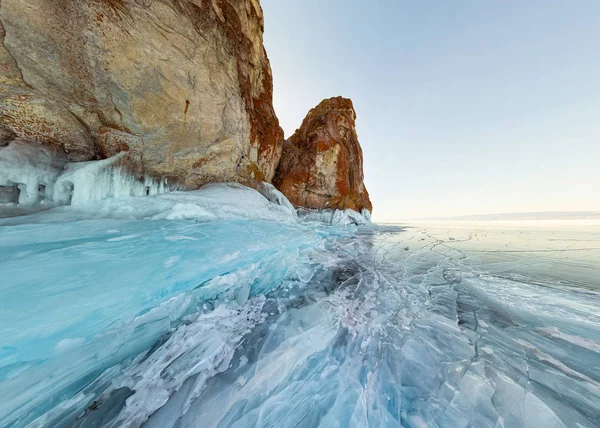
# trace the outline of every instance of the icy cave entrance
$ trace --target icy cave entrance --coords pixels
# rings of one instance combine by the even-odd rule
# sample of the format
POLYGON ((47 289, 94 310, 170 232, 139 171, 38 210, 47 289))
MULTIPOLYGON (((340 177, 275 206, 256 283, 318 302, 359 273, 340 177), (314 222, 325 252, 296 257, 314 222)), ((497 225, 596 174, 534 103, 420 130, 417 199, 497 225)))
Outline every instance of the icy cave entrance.
POLYGON ((8 203, 13 204, 18 204, 19 200, 20 190, 17 184, 13 184, 11 185, 6 185, 0 186, 0 203, 4 204, 8 203))
POLYGON ((126 154, 121 153, 105 160, 84 162, 69 162, 63 152, 18 138, 0 149, 0 218, 26 214, 64 205, 81 205, 110 198, 119 198, 133 196, 152 196, 165 193, 169 190, 166 178, 158 179, 144 175, 140 177, 133 174, 124 162, 126 154))

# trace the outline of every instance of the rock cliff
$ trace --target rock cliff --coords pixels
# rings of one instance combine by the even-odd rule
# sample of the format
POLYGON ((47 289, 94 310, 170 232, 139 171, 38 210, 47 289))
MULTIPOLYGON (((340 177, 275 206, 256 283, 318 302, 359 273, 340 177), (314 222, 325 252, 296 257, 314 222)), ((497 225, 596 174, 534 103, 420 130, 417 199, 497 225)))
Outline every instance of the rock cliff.
POLYGON ((0 0, 0 147, 17 137, 64 150, 70 161, 102 159, 124 151, 147 173, 172 179, 187 188, 195 188, 207 182, 222 181, 271 181, 280 157, 283 135, 272 106, 272 81, 270 65, 263 44, 263 14, 258 0, 0 0))
MULTIPOLYGON (((283 134, 272 105, 272 78, 270 66, 263 44, 263 16, 259 0, 0 0, 0 149, 11 143, 17 147, 42 146, 67 165, 77 162, 110 158, 125 151, 129 154, 119 157, 119 171, 128 171, 133 178, 146 184, 146 195, 150 183, 194 189, 210 182, 235 181, 261 189, 259 182, 273 182, 297 207, 372 210, 363 182, 362 155, 354 126, 355 114, 351 101, 340 97, 325 100, 310 112, 299 129, 284 146, 283 134)), ((47 176, 37 184, 35 159, 29 159, 25 169, 13 163, 10 171, 0 175, 1 202, 25 199, 39 202, 38 188, 46 188, 46 199, 51 185, 47 176)), ((40 152, 34 147, 30 147, 27 152, 40 152)))
POLYGON ((372 210, 372 205, 363 182, 363 161, 362 152, 357 136, 355 125, 356 114, 351 100, 339 97, 324 100, 317 106, 309 111, 300 128, 284 144, 282 156, 273 181, 277 188, 296 206, 319 209, 327 208, 338 209, 351 209, 359 212, 363 209, 372 210))

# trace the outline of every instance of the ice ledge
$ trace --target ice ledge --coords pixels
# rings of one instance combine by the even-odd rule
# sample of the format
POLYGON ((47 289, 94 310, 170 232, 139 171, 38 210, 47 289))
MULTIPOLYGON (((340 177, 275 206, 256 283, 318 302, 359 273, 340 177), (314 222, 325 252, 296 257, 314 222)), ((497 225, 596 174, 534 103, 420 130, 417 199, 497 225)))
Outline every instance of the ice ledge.
POLYGON ((85 162, 68 162, 63 152, 52 148, 17 139, 11 142, 8 146, 0 148, 0 216, 19 215, 65 205, 78 206, 111 198, 118 198, 134 196, 151 196, 168 192, 167 180, 135 174, 126 159, 127 153, 121 153, 105 160, 85 162))
POLYGON ((133 170, 125 152, 104 160, 85 162, 69 163, 61 151, 22 140, 15 140, 5 147, 0 147, 0 217, 14 217, 0 221, 0 225, 70 221, 107 218, 112 219, 184 220, 209 221, 224 219, 267 219, 283 223, 314 222, 338 226, 370 224, 370 212, 366 209, 359 213, 350 209, 342 210, 325 209, 321 210, 296 209, 283 194, 272 185, 267 183, 259 184, 256 190, 237 183, 224 183, 208 184, 197 190, 189 191, 177 191, 169 187, 167 180, 143 176, 133 170))
MULTIPOLYGON (((150 220, 191 220, 199 222, 205 222, 221 220, 250 219, 270 220, 287 224, 298 224, 298 218, 294 209, 288 205, 287 198, 274 203, 257 191, 237 183, 217 183, 206 185, 197 190, 187 191, 175 191, 154 196, 134 196, 123 198, 113 198, 77 205, 61 206, 39 213, 0 220, 0 226, 30 223, 47 223, 95 219, 150 220)), ((284 198, 283 195, 277 196, 275 189, 269 189, 270 196, 284 198)))
POLYGON ((363 209, 360 213, 350 209, 341 210, 327 209, 318 210, 314 209, 298 208, 297 211, 300 221, 305 222, 318 222, 330 225, 342 226, 351 225, 367 225, 371 224, 371 214, 369 210, 363 209))

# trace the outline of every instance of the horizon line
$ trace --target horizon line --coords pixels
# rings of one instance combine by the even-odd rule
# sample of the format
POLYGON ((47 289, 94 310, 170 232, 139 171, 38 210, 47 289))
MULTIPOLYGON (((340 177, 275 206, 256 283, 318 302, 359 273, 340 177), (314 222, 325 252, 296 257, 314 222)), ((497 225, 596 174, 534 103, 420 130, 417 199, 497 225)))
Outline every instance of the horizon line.
MULTIPOLYGON (((537 216, 548 217, 550 216, 571 217, 570 219, 596 219, 600 220, 600 210, 587 210, 583 211, 539 211, 517 212, 492 213, 488 214, 471 214, 448 216, 414 217, 401 220, 379 221, 377 222, 386 223, 391 223, 397 221, 440 221, 463 220, 503 220, 499 218, 489 218, 492 217, 502 217, 513 216, 530 217, 521 219, 515 218, 511 220, 540 220, 532 217, 537 216)), ((546 218, 546 220, 559 220, 565 218, 546 218)))

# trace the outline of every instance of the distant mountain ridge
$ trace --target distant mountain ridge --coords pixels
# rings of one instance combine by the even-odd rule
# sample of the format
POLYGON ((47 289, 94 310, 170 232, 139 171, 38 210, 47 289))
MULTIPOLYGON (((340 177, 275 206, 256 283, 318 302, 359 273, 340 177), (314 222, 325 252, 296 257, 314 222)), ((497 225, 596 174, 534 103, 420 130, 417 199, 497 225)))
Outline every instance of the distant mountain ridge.
POLYGON ((414 218, 410 220, 444 221, 490 221, 523 220, 600 220, 600 211, 553 211, 551 212, 535 212, 513 213, 482 214, 458 216, 444 217, 414 218))

